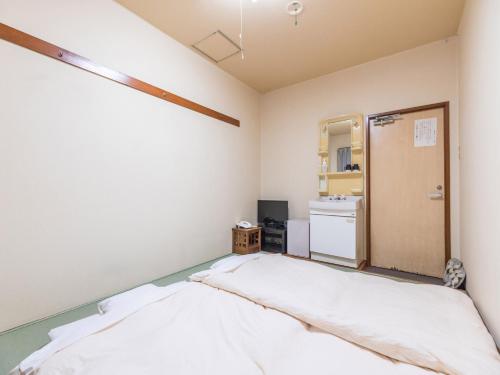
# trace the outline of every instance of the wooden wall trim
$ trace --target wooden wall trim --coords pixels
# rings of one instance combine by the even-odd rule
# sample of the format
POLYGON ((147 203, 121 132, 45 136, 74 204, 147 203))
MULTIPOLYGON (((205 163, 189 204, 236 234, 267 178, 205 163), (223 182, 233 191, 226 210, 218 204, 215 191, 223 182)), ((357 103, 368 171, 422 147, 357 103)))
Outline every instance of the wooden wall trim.
POLYGON ((240 126, 240 121, 236 119, 177 95, 145 82, 122 73, 98 64, 84 57, 28 34, 0 22, 0 38, 4 40, 44 55, 113 81, 180 106, 238 127, 240 126))

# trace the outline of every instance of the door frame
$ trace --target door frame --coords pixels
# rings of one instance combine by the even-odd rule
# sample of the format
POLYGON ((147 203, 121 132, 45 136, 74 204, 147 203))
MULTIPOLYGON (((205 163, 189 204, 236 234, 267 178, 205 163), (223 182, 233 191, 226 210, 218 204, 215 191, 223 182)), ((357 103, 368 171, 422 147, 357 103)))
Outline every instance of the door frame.
POLYGON ((365 119, 366 129, 366 213, 365 217, 366 223, 366 265, 371 266, 371 217, 370 162, 370 139, 371 121, 377 117, 382 116, 410 113, 442 108, 443 110, 444 146, 444 171, 445 197, 444 195, 445 205, 445 263, 451 258, 451 241, 450 196, 451 191, 450 180, 450 146, 449 123, 449 101, 427 105, 414 107, 374 114, 367 115, 365 119))

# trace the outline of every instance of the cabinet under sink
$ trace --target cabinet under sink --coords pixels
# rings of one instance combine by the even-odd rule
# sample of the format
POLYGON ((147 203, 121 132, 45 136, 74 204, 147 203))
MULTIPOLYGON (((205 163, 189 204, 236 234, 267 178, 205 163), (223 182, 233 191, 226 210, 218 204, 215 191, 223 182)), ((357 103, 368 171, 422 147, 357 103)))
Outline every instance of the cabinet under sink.
POLYGON ((311 259, 326 262, 333 263, 354 268, 358 268, 365 258, 364 254, 363 239, 363 202, 362 197, 349 196, 344 199, 329 199, 323 198, 309 202, 310 224, 310 243, 311 259))

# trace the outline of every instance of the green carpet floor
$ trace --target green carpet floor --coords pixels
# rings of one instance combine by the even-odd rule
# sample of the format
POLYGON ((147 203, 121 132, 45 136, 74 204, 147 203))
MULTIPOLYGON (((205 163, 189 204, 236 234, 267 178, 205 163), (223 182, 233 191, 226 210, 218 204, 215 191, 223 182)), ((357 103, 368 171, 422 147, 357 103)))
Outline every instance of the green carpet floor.
MULTIPOLYGON (((97 301, 79 307, 52 317, 16 328, 0 335, 0 375, 5 375, 21 361, 34 351, 41 347, 49 342, 48 332, 53 328, 78 320, 91 315, 97 313, 97 301)), ((163 286, 187 279, 187 277, 193 273, 210 268, 211 264, 225 257, 221 257, 213 260, 159 279, 152 282, 156 285, 163 286)))

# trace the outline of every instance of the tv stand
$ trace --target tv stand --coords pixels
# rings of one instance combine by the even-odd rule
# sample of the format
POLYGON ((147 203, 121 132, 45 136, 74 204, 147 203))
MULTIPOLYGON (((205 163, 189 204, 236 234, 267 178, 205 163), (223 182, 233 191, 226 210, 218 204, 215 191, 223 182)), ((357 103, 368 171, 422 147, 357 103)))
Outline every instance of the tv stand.
POLYGON ((277 253, 286 253, 286 232, 287 234, 286 226, 280 227, 271 227, 263 225, 262 228, 262 251, 277 253))

